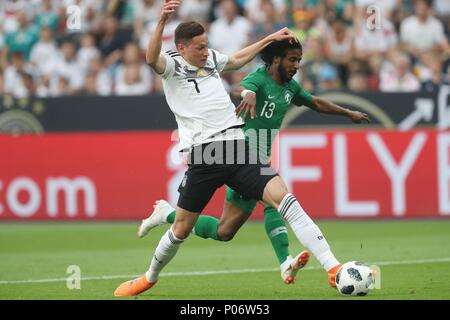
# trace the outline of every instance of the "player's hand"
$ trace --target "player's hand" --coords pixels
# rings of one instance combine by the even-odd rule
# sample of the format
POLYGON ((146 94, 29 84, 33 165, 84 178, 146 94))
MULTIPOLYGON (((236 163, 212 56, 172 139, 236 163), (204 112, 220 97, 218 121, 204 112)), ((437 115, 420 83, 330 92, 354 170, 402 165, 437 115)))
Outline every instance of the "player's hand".
POLYGON ((249 113, 250 115, 253 120, 256 116, 256 94, 252 92, 248 92, 242 100, 238 107, 235 110, 236 115, 237 117, 241 116, 244 121, 247 117, 249 113))
POLYGON ((270 41, 281 41, 289 39, 290 43, 294 43, 295 42, 299 43, 299 41, 295 34, 288 28, 286 27, 268 36, 270 41))
POLYGON ((365 122, 370 123, 370 121, 369 116, 365 113, 364 113, 357 111, 350 111, 349 116, 350 119, 355 123, 360 123, 365 122))
POLYGON ((164 4, 161 10, 160 19, 161 21, 166 22, 169 18, 175 11, 177 7, 181 4, 181 1, 179 0, 165 0, 164 3, 164 4))

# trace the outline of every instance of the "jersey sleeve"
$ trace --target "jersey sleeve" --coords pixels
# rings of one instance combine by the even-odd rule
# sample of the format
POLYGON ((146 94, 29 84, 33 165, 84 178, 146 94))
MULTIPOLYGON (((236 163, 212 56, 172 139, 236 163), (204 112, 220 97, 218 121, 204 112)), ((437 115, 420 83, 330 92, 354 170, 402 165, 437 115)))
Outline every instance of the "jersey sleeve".
POLYGON ((175 63, 174 59, 170 54, 169 52, 164 52, 163 54, 166 60, 166 66, 164 71, 161 75, 162 78, 164 79, 168 79, 172 77, 174 75, 175 71, 175 63))
POLYGON ((259 73, 257 72, 253 72, 248 75, 241 81, 240 85, 244 87, 249 90, 256 92, 262 87, 263 83, 263 79, 259 73))
POLYGON ((296 93, 292 99, 292 103, 298 106, 302 106, 307 104, 311 104, 313 100, 312 94, 303 88, 297 83, 295 81, 296 93))
POLYGON ((229 58, 227 55, 223 54, 222 54, 216 50, 212 49, 210 49, 211 53, 215 66, 216 70, 219 72, 223 71, 223 70, 228 62, 229 58))

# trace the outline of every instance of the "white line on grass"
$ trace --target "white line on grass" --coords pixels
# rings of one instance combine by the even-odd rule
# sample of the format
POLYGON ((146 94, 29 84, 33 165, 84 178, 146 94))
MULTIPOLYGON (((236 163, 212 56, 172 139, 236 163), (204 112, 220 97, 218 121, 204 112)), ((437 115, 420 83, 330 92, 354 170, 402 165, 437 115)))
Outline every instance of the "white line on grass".
MULTIPOLYGON (((268 272, 272 272, 279 271, 279 268, 262 268, 258 269, 240 269, 220 270, 204 271, 182 272, 177 272, 161 273, 161 277, 176 276, 201 276, 225 274, 249 273, 268 272)), ((450 257, 446 258, 425 259, 411 260, 389 261, 385 261, 366 263, 369 265, 385 266, 392 265, 417 264, 439 263, 446 262, 450 262, 450 257)), ((39 283, 64 282, 67 281, 67 278, 52 278, 48 279, 22 280, 6 280, 0 281, 0 285, 16 284, 39 283)), ((125 279, 137 277, 141 275, 112 275, 110 276, 99 276, 85 277, 81 278, 81 281, 97 280, 125 279)), ((322 268, 317 266, 318 267, 306 267, 305 270, 316 270, 322 268)))

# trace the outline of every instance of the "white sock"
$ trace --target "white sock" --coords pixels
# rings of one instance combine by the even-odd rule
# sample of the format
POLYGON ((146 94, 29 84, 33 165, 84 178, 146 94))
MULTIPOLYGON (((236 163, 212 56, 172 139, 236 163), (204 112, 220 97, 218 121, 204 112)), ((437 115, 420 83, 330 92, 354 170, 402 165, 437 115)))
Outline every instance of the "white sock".
POLYGON ((156 249, 149 268, 146 274, 147 281, 154 282, 158 280, 158 276, 161 271, 171 260, 175 256, 177 252, 179 247, 184 241, 176 238, 172 231, 172 227, 167 230, 167 231, 162 237, 156 249))
POLYGON ((299 241, 305 247, 312 253, 324 268, 327 271, 335 266, 339 264, 339 262, 332 253, 329 245, 319 228, 311 219, 303 209, 298 201, 292 194, 288 193, 283 199, 279 206, 278 211, 284 220, 288 222, 299 241))

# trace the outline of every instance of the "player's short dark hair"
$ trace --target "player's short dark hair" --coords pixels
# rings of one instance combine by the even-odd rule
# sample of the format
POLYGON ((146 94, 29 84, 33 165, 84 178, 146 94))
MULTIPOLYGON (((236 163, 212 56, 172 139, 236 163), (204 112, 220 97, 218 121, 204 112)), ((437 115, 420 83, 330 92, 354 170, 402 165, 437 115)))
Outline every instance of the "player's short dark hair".
POLYGON ((273 42, 263 49, 260 54, 261 58, 267 66, 271 65, 275 57, 285 57, 287 53, 288 50, 294 49, 298 49, 302 50, 302 45, 298 42, 293 41, 292 43, 288 40, 282 40, 284 41, 279 41, 273 42))
POLYGON ((175 32, 175 44, 184 43, 189 42, 193 38, 200 35, 204 34, 206 31, 204 27, 199 23, 194 21, 190 21, 188 22, 184 22, 179 24, 176 29, 175 32))

